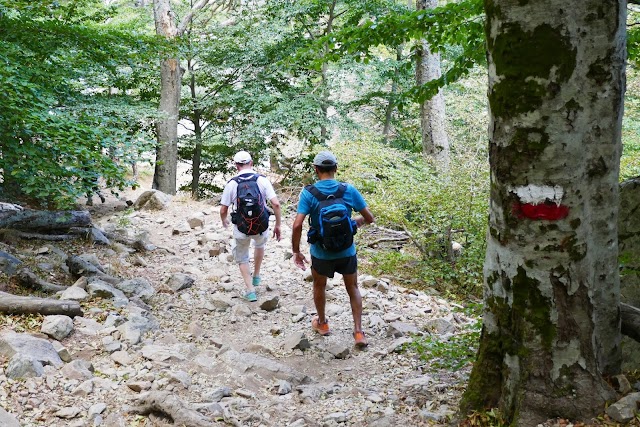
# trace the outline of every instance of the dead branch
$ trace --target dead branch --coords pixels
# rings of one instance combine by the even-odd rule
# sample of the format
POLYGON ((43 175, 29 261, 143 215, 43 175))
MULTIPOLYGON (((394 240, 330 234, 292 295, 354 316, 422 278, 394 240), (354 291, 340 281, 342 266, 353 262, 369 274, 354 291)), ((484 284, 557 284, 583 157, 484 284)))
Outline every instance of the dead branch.
POLYGON ((638 342, 640 342, 640 309, 630 305, 624 303, 620 303, 621 317, 621 333, 629 337, 638 342))
POLYGON ((11 236, 27 240, 33 240, 56 241, 64 241, 73 240, 79 238, 79 235, 63 234, 45 234, 24 232, 16 230, 11 230, 11 236))
POLYGON ((47 282, 37 276, 31 271, 27 269, 22 269, 17 272, 16 276, 20 284, 24 287, 32 289, 41 290, 47 292, 54 292, 63 291, 67 289, 67 287, 47 282))
POLYGON ((70 300, 63 300, 48 298, 42 298, 30 296, 18 296, 3 292, 0 292, 0 312, 10 314, 31 314, 54 315, 66 315, 72 317, 83 315, 79 302, 70 300))
POLYGON ((147 415, 151 413, 158 412, 162 413, 170 417, 173 421, 175 425, 181 425, 193 427, 210 427, 214 425, 210 420, 195 410, 188 407, 188 405, 175 395, 164 391, 156 391, 140 395, 136 400, 139 405, 135 407, 130 407, 130 412, 143 415, 147 415))
POLYGON ((121 279, 109 275, 99 266, 93 264, 78 256, 71 256, 66 260, 66 264, 69 268, 70 273, 76 278, 83 276, 88 277, 96 277, 108 283, 113 284, 121 282, 121 279))
POLYGON ((367 243, 368 248, 369 247, 373 247, 381 243, 388 242, 398 242, 411 240, 409 236, 399 236, 397 237, 388 237, 380 238, 374 241, 367 243))

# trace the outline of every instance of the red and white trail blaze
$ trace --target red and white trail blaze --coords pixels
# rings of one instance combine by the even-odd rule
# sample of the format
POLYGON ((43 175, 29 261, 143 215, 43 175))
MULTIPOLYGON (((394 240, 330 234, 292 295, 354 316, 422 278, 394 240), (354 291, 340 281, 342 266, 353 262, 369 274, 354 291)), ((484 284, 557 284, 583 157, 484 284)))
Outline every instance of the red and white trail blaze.
POLYGON ((533 220, 547 220, 552 221, 564 219, 569 215, 569 208, 561 203, 565 191, 559 186, 549 186, 527 185, 510 189, 510 192, 516 194, 519 200, 514 202, 512 209, 513 214, 522 219, 527 218, 533 220))

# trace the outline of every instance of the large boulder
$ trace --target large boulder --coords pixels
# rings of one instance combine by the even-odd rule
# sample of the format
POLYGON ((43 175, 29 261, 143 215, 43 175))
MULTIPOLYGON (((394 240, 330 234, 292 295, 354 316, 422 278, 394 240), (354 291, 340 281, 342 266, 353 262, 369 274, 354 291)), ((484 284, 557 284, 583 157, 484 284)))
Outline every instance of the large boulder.
POLYGON ((172 200, 172 196, 168 194, 162 192, 158 190, 153 189, 143 192, 134 203, 133 206, 135 210, 162 210, 166 209, 172 200))

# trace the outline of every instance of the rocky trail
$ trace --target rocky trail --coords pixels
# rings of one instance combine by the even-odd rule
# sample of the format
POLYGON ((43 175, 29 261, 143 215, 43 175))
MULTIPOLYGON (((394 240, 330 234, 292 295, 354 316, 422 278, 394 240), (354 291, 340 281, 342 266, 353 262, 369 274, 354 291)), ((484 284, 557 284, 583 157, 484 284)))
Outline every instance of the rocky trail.
MULTIPOLYGON (((221 227, 217 206, 177 196, 162 209, 128 209, 123 200, 109 197, 106 203, 90 207, 94 223, 102 229, 145 240, 146 247, 135 249, 122 243, 84 247, 81 256, 104 269, 104 280, 94 277, 81 279, 64 291, 62 298, 82 301, 83 317, 47 316, 30 330, 17 330, 6 315, 0 333, 0 426, 217 426, 420 426, 445 425, 456 408, 469 368, 454 372, 436 369, 399 349, 415 334, 450 336, 477 320, 464 315, 459 306, 438 297, 398 286, 391 271, 386 277, 359 276, 364 308, 363 323, 371 345, 363 351, 354 349, 350 305, 339 274, 328 282, 327 311, 333 333, 322 338, 309 327, 314 311, 309 273, 299 270, 290 259, 292 208, 284 211, 282 241, 269 240, 255 304, 242 299, 241 276, 231 258, 231 232, 221 227)), ((64 268, 64 255, 72 250, 62 244, 32 241, 25 245, 43 268, 64 268)), ((144 192, 140 190, 127 195, 133 202, 144 192)))

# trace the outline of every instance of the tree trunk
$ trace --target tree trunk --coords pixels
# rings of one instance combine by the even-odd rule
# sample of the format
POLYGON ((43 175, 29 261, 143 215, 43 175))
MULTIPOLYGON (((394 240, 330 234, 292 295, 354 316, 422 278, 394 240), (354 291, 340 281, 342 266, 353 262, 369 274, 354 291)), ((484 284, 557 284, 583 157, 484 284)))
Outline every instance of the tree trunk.
POLYGON ((4 211, 0 212, 0 229, 11 229, 35 231, 50 231, 67 230, 73 227, 88 227, 92 224, 89 211, 51 211, 29 210, 22 211, 4 211))
POLYGON ((30 314, 57 315, 66 315, 71 317, 83 315, 80 305, 77 301, 21 296, 12 295, 4 292, 0 292, 0 313, 15 314, 30 314))
POLYGON ((189 61, 189 68, 191 79, 189 84, 192 101, 194 104, 194 108, 192 112, 192 121, 194 129, 195 144, 192 159, 192 171, 191 194, 194 199, 198 199, 198 195, 202 152, 202 133, 203 133, 201 121, 202 113, 201 109, 197 107, 198 104, 197 99, 195 75, 196 70, 194 68, 191 61, 189 61))
MULTIPOLYGON (((324 119, 328 121, 328 114, 330 95, 328 73, 328 63, 323 60, 321 67, 321 81, 322 87, 320 103, 321 112, 324 119)), ((330 35, 333 31, 333 22, 335 18, 335 14, 336 0, 333 0, 329 5, 329 9, 327 19, 327 25, 324 34, 326 36, 330 35)), ((330 136, 326 124, 322 124, 320 132, 320 143, 325 144, 330 136)), ((329 50, 329 46, 327 41, 324 48, 325 54, 327 54, 329 50)))
POLYGON ((489 74, 491 198, 484 287, 485 310, 479 353, 461 404, 462 413, 497 406, 513 426, 533 426, 554 416, 583 421, 603 411, 606 401, 615 395, 602 376, 618 373, 620 364, 619 280, 617 254, 618 182, 624 88, 626 2, 619 0, 553 0, 542 2, 514 2, 510 0, 485 1, 489 74))
MULTIPOLYGON (((387 106, 385 110, 385 118, 383 132, 383 139, 385 143, 388 143, 389 141, 391 130, 391 124, 393 116, 395 109, 395 97, 398 91, 398 85, 399 71, 398 67, 396 67, 393 78, 387 106)), ((403 47, 401 45, 396 47, 396 60, 399 64, 402 59, 402 51, 403 47)))
MULTIPOLYGON (((450 148, 445 126, 445 101, 441 89, 432 98, 423 102, 420 107, 420 117, 422 138, 423 154, 433 158, 438 169, 444 172, 448 171, 450 160, 450 148)), ((431 81, 441 77, 440 55, 436 53, 431 53, 427 42, 423 41, 418 49, 416 68, 416 81, 419 86, 431 81)), ((418 0, 415 7, 419 10, 434 9, 438 4, 438 0, 418 0)))
MULTIPOLYGON (((177 163, 177 128, 179 117, 179 106, 182 75, 178 58, 163 58, 161 62, 161 81, 159 111, 160 116, 156 122, 156 132, 157 140, 155 169, 152 187, 167 194, 176 195, 177 163)), ((156 33, 170 40, 179 34, 169 0, 154 0, 154 14, 156 33)))

